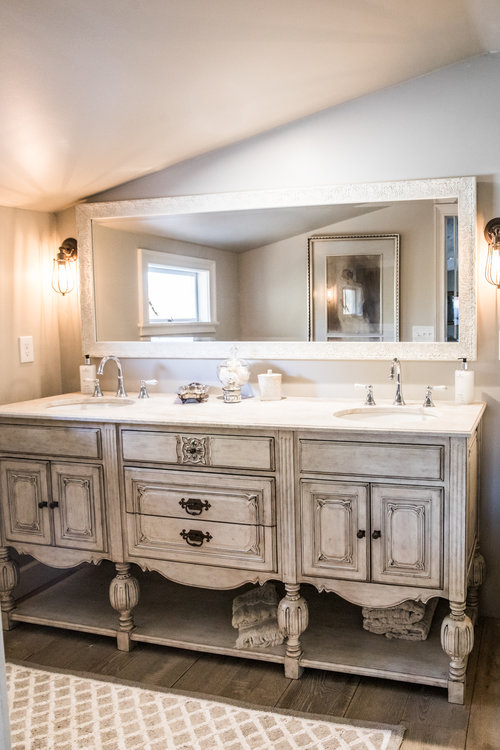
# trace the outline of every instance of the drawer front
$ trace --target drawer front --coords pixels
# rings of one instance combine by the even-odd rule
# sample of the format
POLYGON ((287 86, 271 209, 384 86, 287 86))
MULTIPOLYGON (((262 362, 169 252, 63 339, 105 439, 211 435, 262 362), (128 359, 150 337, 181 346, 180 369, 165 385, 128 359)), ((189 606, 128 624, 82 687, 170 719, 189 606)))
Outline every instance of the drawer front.
POLYGON ((123 430, 122 435, 122 455, 124 461, 156 462, 190 466, 270 470, 274 470, 274 439, 267 437, 250 437, 184 434, 135 430, 123 430))
POLYGON ((50 457, 64 457, 100 459, 102 455, 101 444, 101 431, 97 428, 50 426, 0 425, 0 451, 12 454, 18 453, 26 455, 50 455, 50 457))
POLYGON ((190 519, 227 522, 235 524, 262 525, 271 526, 275 524, 274 479, 208 474, 200 474, 154 469, 125 468, 126 512, 156 517, 174 517, 185 519, 185 523, 189 523, 190 519))
POLYGON ((367 515, 368 485, 360 485, 313 481, 302 483, 301 488, 301 563, 302 574, 306 576, 325 577, 354 580, 367 580, 367 548, 369 533, 367 515))
POLYGON ((339 442, 304 439, 300 441, 300 470, 304 473, 316 473, 338 475, 351 475, 372 477, 433 480, 440 481, 444 476, 444 447, 439 445, 398 445, 390 443, 377 443, 339 442))
POLYGON ((128 555, 131 560, 143 558, 235 568, 270 572, 276 570, 276 548, 275 527, 269 527, 207 521, 203 520, 170 518, 137 514, 127 514, 127 545, 128 555))

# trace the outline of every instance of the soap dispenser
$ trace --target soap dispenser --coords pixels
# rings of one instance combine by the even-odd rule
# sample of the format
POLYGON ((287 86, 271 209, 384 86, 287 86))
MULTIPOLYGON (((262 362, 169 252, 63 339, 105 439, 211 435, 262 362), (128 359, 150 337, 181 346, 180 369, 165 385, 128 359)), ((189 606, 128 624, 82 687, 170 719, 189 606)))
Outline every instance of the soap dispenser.
POLYGON ((96 378, 96 366, 91 364, 90 357, 87 353, 85 356, 85 364, 80 366, 80 390, 82 394, 87 394, 92 395, 94 391, 94 387, 96 378))
POLYGON ((455 402, 461 404, 468 404, 474 401, 474 372, 468 369, 467 358, 459 358, 461 362, 461 368, 455 371, 455 402))

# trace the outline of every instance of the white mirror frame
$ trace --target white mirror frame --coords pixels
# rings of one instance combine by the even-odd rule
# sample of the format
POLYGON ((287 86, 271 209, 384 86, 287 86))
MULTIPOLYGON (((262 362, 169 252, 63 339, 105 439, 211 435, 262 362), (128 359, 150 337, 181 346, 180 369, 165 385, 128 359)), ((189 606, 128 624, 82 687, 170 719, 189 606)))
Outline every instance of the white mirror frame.
MULTIPOLYGON (((235 343, 222 341, 198 342, 165 341, 157 342, 98 341, 96 337, 95 299, 93 272, 92 223, 94 219, 142 216, 192 214, 196 213, 288 207, 433 199, 458 201, 459 247, 459 297, 460 311, 459 342, 379 342, 375 343, 343 342, 267 342, 251 341, 237 342, 239 356, 247 359, 320 360, 385 360, 396 356, 405 360, 454 360, 460 357, 476 360, 476 286, 475 263, 476 223, 476 181, 474 177, 451 178, 358 184, 344 184, 310 188, 282 189, 160 198, 84 204, 77 206, 78 244, 83 352, 95 357, 113 355, 124 358, 157 358, 222 359, 228 356, 235 343)), ((304 284, 307 272, 307 243, 304 247, 304 284)), ((427 273, 436 272, 432 267, 427 273)))

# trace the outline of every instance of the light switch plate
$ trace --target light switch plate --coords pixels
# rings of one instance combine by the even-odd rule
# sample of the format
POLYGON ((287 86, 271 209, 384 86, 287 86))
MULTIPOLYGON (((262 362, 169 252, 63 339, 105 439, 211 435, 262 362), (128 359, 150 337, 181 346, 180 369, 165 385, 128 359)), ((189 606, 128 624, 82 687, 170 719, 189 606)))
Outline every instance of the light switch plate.
POLYGON ((29 363, 34 361, 34 356, 33 337, 29 335, 30 336, 19 336, 19 353, 20 363, 29 363))

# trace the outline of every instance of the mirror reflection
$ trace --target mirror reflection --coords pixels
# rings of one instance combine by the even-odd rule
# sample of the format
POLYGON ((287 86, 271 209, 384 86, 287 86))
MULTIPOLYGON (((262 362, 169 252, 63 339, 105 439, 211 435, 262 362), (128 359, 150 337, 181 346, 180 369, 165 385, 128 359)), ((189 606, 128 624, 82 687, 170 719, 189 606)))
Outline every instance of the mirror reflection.
POLYGON ((329 341, 336 338, 343 341, 371 340, 413 342, 458 342, 460 319, 458 288, 459 253, 457 200, 449 198, 291 207, 92 219, 92 232, 96 341, 183 341, 329 341), (345 277, 342 308, 332 314, 332 273, 345 277), (392 237, 386 249, 376 242, 376 237, 392 237), (369 293, 361 291, 369 277, 369 293), (314 325, 324 315, 325 325, 314 325), (341 251, 339 237, 346 238, 341 251))

